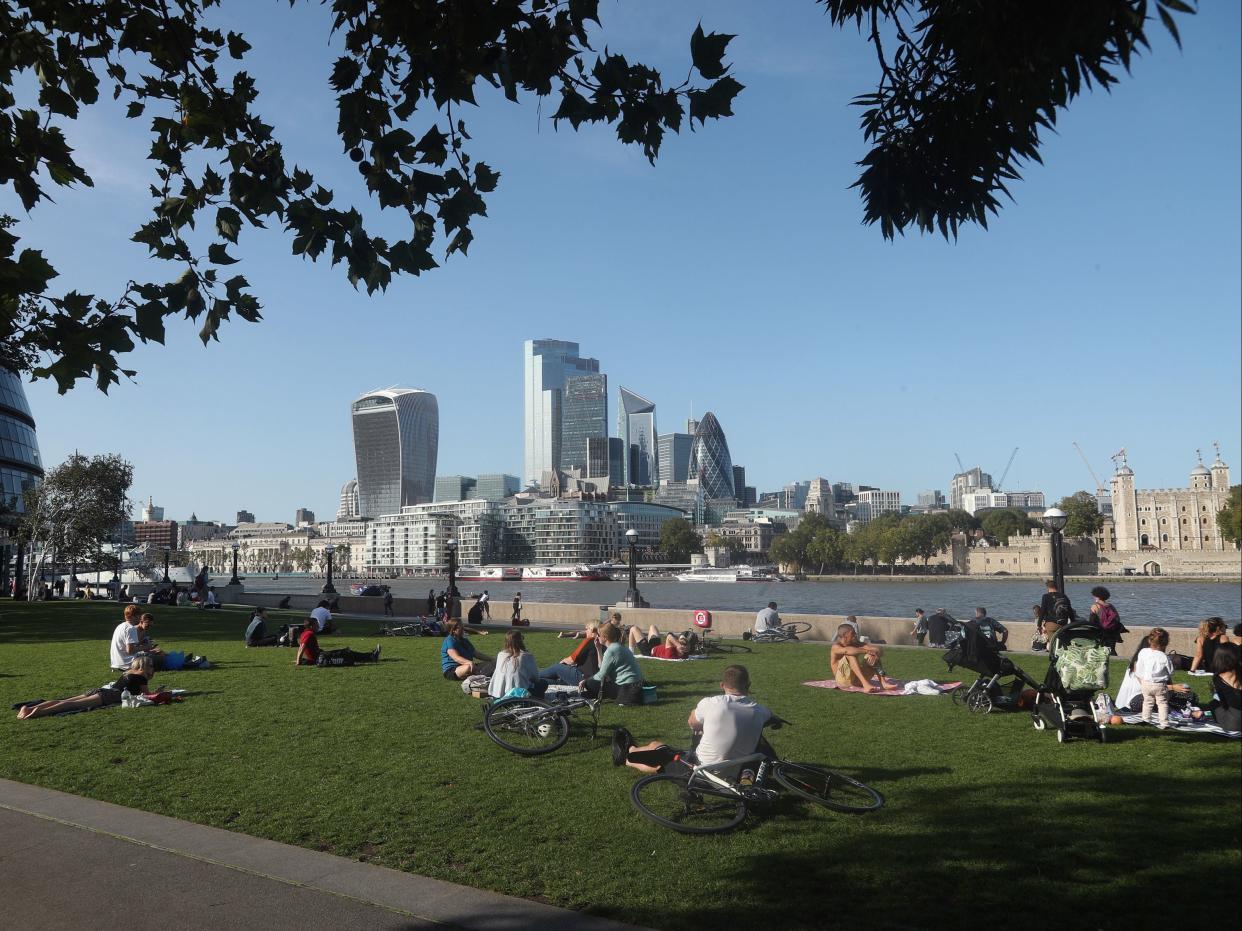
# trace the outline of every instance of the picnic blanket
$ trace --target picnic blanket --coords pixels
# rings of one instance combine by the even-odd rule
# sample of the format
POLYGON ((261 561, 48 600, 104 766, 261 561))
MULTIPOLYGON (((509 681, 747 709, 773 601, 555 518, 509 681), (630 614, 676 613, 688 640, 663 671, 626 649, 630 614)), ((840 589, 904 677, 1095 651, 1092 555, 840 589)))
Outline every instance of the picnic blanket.
MULTIPOLYGON (((891 680, 897 684, 899 688, 865 692, 861 687, 853 686, 842 688, 834 679, 803 682, 805 686, 874 695, 901 696, 911 694, 920 694, 916 692, 908 692, 904 691, 906 683, 900 680, 891 680)), ((950 692, 962 685, 961 681, 936 683, 942 694, 950 692)))
MULTIPOLYGON (((1186 716, 1179 714, 1170 714, 1170 721, 1173 726, 1169 728, 1169 732, 1192 734, 1208 734, 1235 739, 1242 739, 1242 732, 1225 730, 1215 723, 1205 720, 1196 721, 1186 716)), ((1138 725, 1143 723, 1140 713, 1129 713, 1118 714, 1127 725, 1138 725)))
POLYGON ((636 654, 637 659, 671 662, 681 662, 695 660, 703 660, 709 658, 704 654, 692 655, 680 658, 669 658, 652 656, 640 654, 636 654))

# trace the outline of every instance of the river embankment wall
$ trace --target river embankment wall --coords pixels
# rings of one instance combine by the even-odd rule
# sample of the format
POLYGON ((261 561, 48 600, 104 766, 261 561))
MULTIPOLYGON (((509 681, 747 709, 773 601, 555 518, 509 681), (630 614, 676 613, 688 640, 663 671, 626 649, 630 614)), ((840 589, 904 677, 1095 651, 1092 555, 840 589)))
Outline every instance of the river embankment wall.
MULTIPOLYGON (((532 628, 567 629, 598 621, 614 612, 621 614, 623 623, 644 629, 654 624, 662 632, 683 631, 694 626, 695 610, 523 601, 522 616, 531 622, 532 628)), ((913 618, 855 615, 862 635, 892 645, 915 646, 913 618)), ((317 605, 322 595, 245 592, 230 600, 234 603, 275 608, 288 596, 290 609, 307 612, 317 605)), ((783 621, 810 623, 811 630, 799 636, 801 640, 829 642, 846 616, 780 612, 783 621)), ((711 632, 727 638, 738 639, 754 626, 755 612, 711 611, 711 632)), ((383 617, 382 598, 342 595, 339 599, 339 612, 344 614, 383 617)), ((1030 621, 997 618, 1009 629, 1009 647, 1016 651, 1029 650, 1036 626, 1030 621)), ((1169 627, 1170 650, 1193 656, 1196 629, 1169 627)), ((393 608, 395 617, 413 617, 425 613, 425 599, 394 598, 393 608)), ((1131 626, 1120 651, 1128 655, 1153 628, 1147 626, 1131 626)), ((509 603, 494 603, 492 625, 507 626, 510 608, 509 603)), ((463 614, 473 603, 472 599, 463 599, 463 614)))

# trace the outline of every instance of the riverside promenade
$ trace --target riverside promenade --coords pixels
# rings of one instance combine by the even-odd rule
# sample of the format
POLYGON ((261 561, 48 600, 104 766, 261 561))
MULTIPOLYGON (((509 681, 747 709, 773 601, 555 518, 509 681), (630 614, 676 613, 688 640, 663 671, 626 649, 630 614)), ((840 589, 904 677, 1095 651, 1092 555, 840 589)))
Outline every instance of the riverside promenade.
POLYGON ((6 927, 107 931, 132 924, 139 913, 163 927, 187 931, 226 929, 327 929, 360 928, 399 931, 450 927, 478 931, 505 931, 536 927, 550 931, 625 931, 632 926, 523 899, 484 891, 21 783, 0 779, 0 866, 4 871, 6 927))

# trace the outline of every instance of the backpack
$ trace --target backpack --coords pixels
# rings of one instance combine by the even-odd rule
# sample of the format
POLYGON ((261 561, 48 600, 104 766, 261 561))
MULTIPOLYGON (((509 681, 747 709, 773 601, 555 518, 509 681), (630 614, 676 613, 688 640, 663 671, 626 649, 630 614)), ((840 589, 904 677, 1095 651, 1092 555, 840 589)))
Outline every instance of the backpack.
POLYGON ((1102 603, 1097 614, 1099 625, 1105 631, 1114 631, 1120 627, 1120 619, 1119 614, 1115 608, 1109 603, 1102 603))
POLYGON ((461 688, 464 693, 469 695, 474 691, 486 691, 489 681, 489 677, 481 674, 472 674, 461 681, 461 688))
POLYGON ((1060 623, 1066 623, 1075 619, 1075 614, 1068 598, 1064 595, 1058 595, 1053 604, 1053 618, 1060 623))

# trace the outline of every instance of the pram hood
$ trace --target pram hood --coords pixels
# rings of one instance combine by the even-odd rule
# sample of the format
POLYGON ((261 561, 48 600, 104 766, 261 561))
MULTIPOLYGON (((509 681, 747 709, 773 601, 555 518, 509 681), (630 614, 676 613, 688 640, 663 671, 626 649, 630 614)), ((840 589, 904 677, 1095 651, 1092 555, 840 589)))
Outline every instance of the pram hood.
POLYGON ((995 675, 1002 672, 1004 666, 1009 666, 1011 670, 1013 666, 1001 657, 994 641, 989 637, 984 635, 976 625, 970 622, 960 622, 961 636, 942 657, 951 671, 956 665, 984 675, 995 675))

